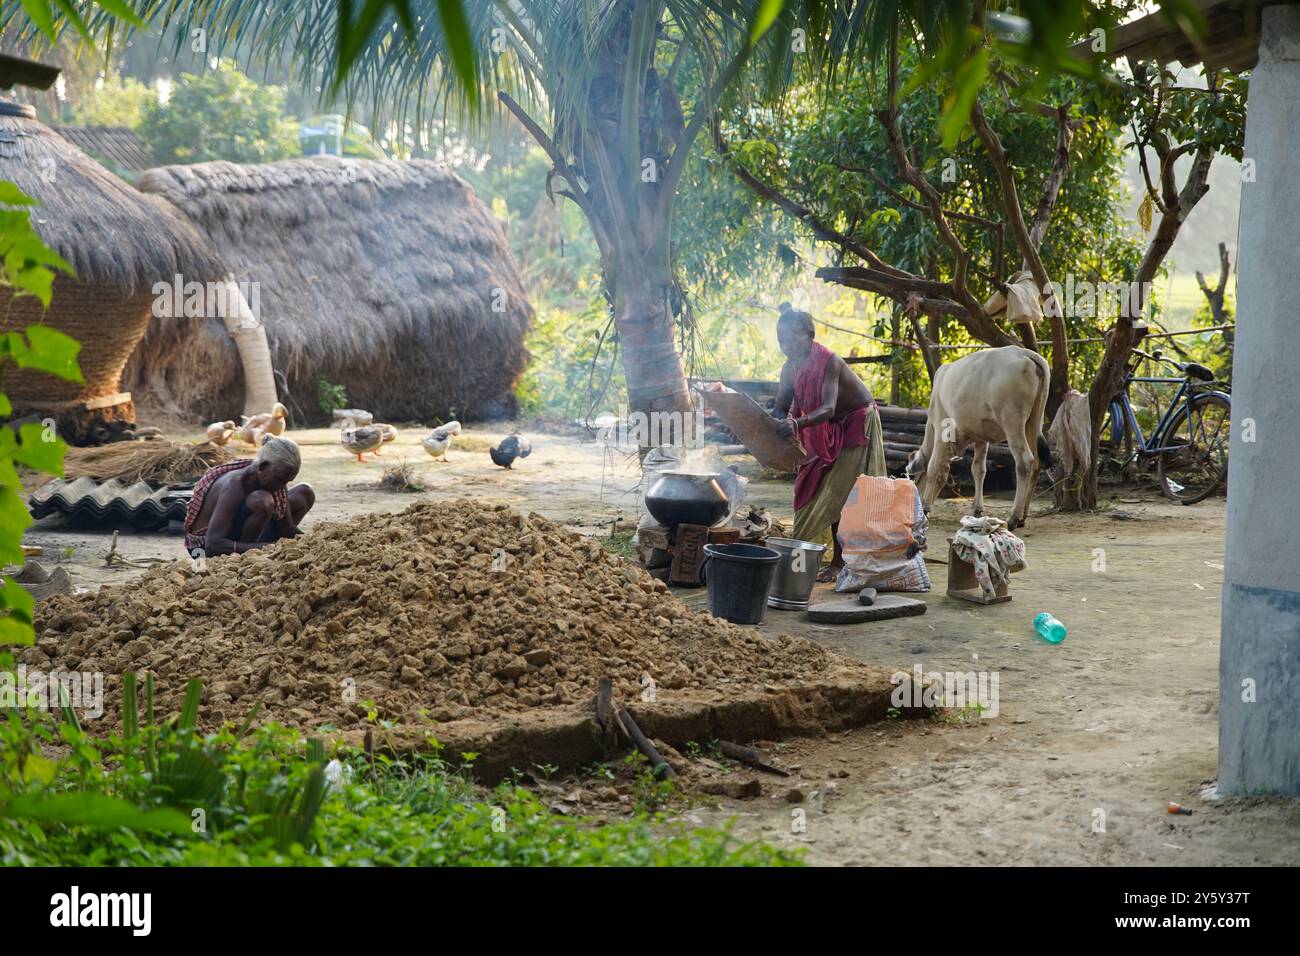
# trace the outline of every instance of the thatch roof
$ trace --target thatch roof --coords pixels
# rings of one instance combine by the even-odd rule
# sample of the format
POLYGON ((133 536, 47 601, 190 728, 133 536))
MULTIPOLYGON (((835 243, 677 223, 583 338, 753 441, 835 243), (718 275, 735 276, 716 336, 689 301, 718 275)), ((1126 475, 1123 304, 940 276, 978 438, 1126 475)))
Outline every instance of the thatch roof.
MULTIPOLYGON (((491 416, 513 410, 512 390, 528 359, 523 340, 533 316, 502 226, 460 177, 433 162, 372 160, 319 156, 253 166, 217 162, 152 169, 141 175, 137 188, 166 198, 208 237, 238 282, 256 283, 275 368, 288 385, 287 405, 317 416, 316 376, 347 388, 350 402, 388 420, 491 416)), ((196 321, 190 327, 195 340, 182 350, 167 345, 177 320, 164 320, 172 327, 149 332, 136 358, 157 377, 160 365, 198 351, 234 353, 227 344, 212 341, 221 332, 217 323, 196 321)), ((191 367, 185 376, 167 375, 169 389, 183 409, 202 416, 229 417, 228 404, 195 406, 193 396, 239 394, 235 379, 191 367)))
POLYGON ((0 179, 11 181, 41 203, 32 210, 32 224, 41 237, 75 268, 80 282, 110 285, 125 293, 148 292, 155 283, 183 273, 187 280, 207 281, 221 277, 221 264, 194 229, 157 198, 141 194, 35 118, 34 109, 0 103, 0 179))
POLYGON ((105 125, 87 125, 83 126, 57 126, 53 128, 58 134, 89 154, 105 161, 121 170, 133 173, 152 167, 154 163, 137 134, 128 127, 105 125))

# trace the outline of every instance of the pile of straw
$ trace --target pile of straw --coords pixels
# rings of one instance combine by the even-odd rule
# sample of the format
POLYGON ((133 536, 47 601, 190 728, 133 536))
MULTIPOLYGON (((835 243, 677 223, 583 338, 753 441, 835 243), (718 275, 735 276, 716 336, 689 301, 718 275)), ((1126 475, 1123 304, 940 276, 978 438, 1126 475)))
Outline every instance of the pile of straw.
POLYGON ((232 460, 236 456, 226 449, 207 442, 194 444, 163 441, 128 441, 90 448, 69 448, 64 462, 65 478, 69 480, 85 477, 103 481, 115 479, 129 485, 141 481, 156 485, 185 484, 196 482, 210 467, 232 460))

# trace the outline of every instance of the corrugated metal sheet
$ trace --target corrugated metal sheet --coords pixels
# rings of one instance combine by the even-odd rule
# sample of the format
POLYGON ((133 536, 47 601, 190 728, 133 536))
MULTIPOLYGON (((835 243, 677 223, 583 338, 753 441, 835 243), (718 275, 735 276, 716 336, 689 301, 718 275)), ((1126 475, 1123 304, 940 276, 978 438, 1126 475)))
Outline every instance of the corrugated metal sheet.
POLYGON ((141 530, 164 529, 171 520, 183 521, 193 489, 165 486, 158 489, 144 482, 127 485, 114 479, 101 482, 84 476, 72 481, 52 480, 39 488, 29 496, 29 511, 37 519, 53 514, 62 514, 96 523, 131 526, 141 530))

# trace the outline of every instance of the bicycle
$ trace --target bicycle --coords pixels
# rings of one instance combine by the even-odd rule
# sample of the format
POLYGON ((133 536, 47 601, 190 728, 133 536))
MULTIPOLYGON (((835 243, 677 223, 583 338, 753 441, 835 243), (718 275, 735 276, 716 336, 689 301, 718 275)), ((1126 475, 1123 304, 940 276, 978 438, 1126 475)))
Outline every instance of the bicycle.
POLYGON ((1164 357, 1158 350, 1150 354, 1133 348, 1137 360, 1127 367, 1123 391, 1111 401, 1100 444, 1101 467, 1114 466, 1121 472, 1135 460, 1148 469, 1154 461, 1161 490, 1169 498, 1188 506, 1206 498, 1225 481, 1228 465, 1231 401, 1228 393, 1211 387, 1216 377, 1212 370, 1195 362, 1179 363, 1164 357), (1129 397, 1129 386, 1133 383, 1179 383, 1179 390, 1157 423, 1149 440, 1142 430, 1129 397), (1141 358, 1171 366, 1179 371, 1180 377, 1137 376, 1141 358))

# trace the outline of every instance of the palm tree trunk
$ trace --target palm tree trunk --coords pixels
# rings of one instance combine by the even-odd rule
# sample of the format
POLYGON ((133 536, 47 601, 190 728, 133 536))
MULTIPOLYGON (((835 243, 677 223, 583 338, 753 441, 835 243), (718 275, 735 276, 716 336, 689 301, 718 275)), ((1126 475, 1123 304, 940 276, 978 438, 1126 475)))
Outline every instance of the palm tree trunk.
POLYGON ((681 360, 674 341, 675 326, 669 294, 671 277, 666 268, 661 275, 641 261, 634 270, 620 269, 620 279, 615 288, 615 324, 618 331, 630 410, 636 412, 690 413, 692 407, 681 360))

